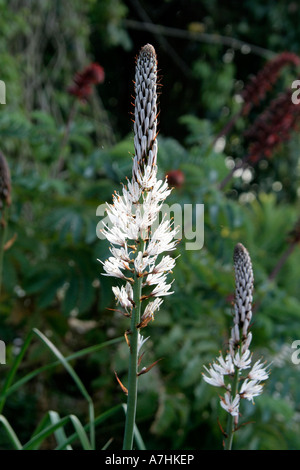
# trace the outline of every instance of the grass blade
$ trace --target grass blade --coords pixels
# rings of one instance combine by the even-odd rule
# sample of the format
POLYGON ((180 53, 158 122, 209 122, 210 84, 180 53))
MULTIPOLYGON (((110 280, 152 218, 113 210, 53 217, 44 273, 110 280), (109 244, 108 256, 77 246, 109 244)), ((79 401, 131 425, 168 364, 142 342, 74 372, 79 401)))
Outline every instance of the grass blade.
POLYGON ((0 413, 1 413, 5 404, 6 398, 6 392, 10 386, 17 370, 32 339, 33 334, 30 332, 25 341, 22 347, 20 352, 16 358, 12 367, 7 377, 0 395, 0 413))
POLYGON ((93 450, 91 446, 85 430, 78 418, 74 415, 71 415, 70 418, 80 441, 84 450, 93 450))
POLYGON ((42 333, 38 329, 34 328, 33 331, 51 351, 65 368, 74 381, 77 387, 88 403, 89 411, 89 417, 91 426, 90 427, 90 434, 91 444, 92 448, 95 448, 95 441, 94 418, 94 408, 92 400, 87 391, 84 385, 72 367, 62 354, 50 340, 42 333))
MULTIPOLYGON (((27 374, 12 385, 6 388, 7 389, 0 394, 0 398, 6 398, 17 390, 26 383, 31 380, 39 374, 45 371, 47 371, 61 364, 59 360, 56 361, 41 367, 27 374)), ((100 344, 85 348, 70 355, 65 357, 65 360, 69 362, 73 360, 98 351, 113 344, 115 344, 123 340, 123 337, 120 337, 113 339, 100 344)))
POLYGON ((135 423, 134 432, 134 438, 136 443, 139 450, 146 450, 146 448, 143 440, 138 428, 135 423))
POLYGON ((111 443, 112 443, 113 439, 114 438, 110 438, 102 448, 101 450, 107 450, 111 443))
MULTIPOLYGON (((107 419, 112 416, 116 413, 121 410, 122 405, 120 404, 106 411, 97 417, 96 417, 94 422, 95 426, 96 427, 107 419)), ((68 444, 72 443, 76 438, 77 437, 76 433, 75 433, 70 436, 69 436, 65 442, 57 447, 56 450, 64 450, 68 444)), ((90 422, 84 426, 84 431, 89 431, 90 426, 90 422)))
POLYGON ((42 429, 38 433, 34 432, 33 435, 29 441, 23 446, 23 450, 37 450, 45 439, 51 435, 58 429, 62 426, 63 426, 69 421, 69 417, 67 416, 66 416, 59 421, 53 424, 51 424, 42 429))
POLYGON ((15 450, 21 450, 23 449, 22 445, 19 440, 16 434, 11 426, 7 420, 3 415, 0 415, 0 423, 2 423, 13 446, 14 446, 15 450))
POLYGON ((70 421, 71 421, 73 425, 76 432, 76 436, 80 441, 84 450, 93 450, 90 444, 89 440, 83 427, 78 418, 74 415, 69 415, 65 417, 58 420, 55 420, 56 422, 46 427, 37 434, 36 434, 23 446, 23 450, 34 450, 38 449, 44 440, 51 435, 56 431, 63 427, 70 421))
MULTIPOLYGON (((67 437, 66 435, 63 427, 60 427, 54 432, 58 445, 66 441, 67 437)), ((56 411, 50 410, 49 413, 49 418, 52 424, 54 424, 58 423, 61 419, 59 415, 56 411)), ((66 450, 72 450, 72 448, 69 444, 67 447, 66 445, 66 450)))

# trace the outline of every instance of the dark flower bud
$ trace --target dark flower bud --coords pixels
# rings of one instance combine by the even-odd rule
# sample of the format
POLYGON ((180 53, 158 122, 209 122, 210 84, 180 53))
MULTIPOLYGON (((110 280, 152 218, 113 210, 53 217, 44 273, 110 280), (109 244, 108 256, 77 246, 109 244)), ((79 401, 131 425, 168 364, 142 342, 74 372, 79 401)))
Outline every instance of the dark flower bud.
POLYGON ((168 171, 166 177, 167 175, 168 182, 170 186, 179 188, 180 187, 184 184, 185 179, 185 175, 184 174, 181 170, 177 169, 176 169, 168 171))

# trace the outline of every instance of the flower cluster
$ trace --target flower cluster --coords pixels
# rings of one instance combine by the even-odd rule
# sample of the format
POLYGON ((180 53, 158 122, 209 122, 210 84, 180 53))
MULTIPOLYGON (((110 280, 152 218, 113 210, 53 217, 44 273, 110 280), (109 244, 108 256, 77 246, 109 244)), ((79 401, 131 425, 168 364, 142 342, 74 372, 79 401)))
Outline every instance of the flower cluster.
POLYGON ((5 205, 8 206, 11 204, 11 182, 10 171, 5 157, 0 151, 0 211, 5 205))
POLYGON ((252 355, 249 348, 252 338, 252 334, 249 330, 252 316, 253 282, 253 273, 251 261, 249 254, 243 245, 239 243, 234 250, 234 257, 235 281, 236 285, 235 292, 233 325, 229 342, 229 350, 225 358, 221 354, 209 368, 205 368, 207 375, 203 374, 204 380, 211 385, 224 388, 225 390, 224 396, 220 397, 220 404, 230 415, 234 417, 235 427, 238 423, 240 400, 245 399, 253 401, 253 398, 261 394, 263 390, 263 386, 262 381, 266 380, 269 374, 266 366, 259 360, 252 365, 252 355))
POLYGON ((98 63, 92 63, 88 66, 81 72, 77 72, 73 80, 74 84, 67 89, 70 94, 75 96, 82 101, 84 101, 89 97, 92 92, 92 85, 103 83, 105 76, 104 69, 98 63))
POLYGON ((135 326, 139 329, 145 327, 159 309, 163 301, 162 297, 172 294, 171 288, 172 284, 167 281, 168 274, 175 267, 175 259, 162 253, 175 250, 178 242, 176 238, 177 230, 173 226, 173 222, 163 217, 159 221, 159 216, 162 204, 171 191, 166 180, 157 180, 157 153, 156 130, 157 123, 156 64, 156 56, 154 48, 148 44, 142 48, 137 60, 135 83, 135 112, 134 133, 135 155, 133 161, 132 179, 123 186, 122 194, 114 193, 112 204, 107 204, 108 223, 103 225, 102 232, 110 243, 111 256, 102 264, 106 276, 112 276, 121 279, 124 285, 113 287, 113 292, 125 315, 131 317, 133 309, 145 306, 135 326), (138 283, 142 289, 136 297, 136 287, 138 283))
POLYGON ((294 53, 288 52, 282 52, 273 59, 269 61, 257 75, 251 78, 251 79, 242 92, 242 97, 244 101, 243 110, 243 115, 248 114, 253 105, 257 105, 264 98, 266 94, 272 87, 274 83, 275 83, 282 68, 290 64, 297 66, 300 64, 300 57, 294 53))
POLYGON ((255 163, 262 157, 269 158, 275 150, 280 144, 289 140, 291 135, 292 131, 296 129, 300 115, 300 105, 292 103, 292 94, 291 90, 287 90, 272 101, 267 109, 260 115, 258 117, 251 128, 245 133, 245 137, 251 142, 249 148, 249 161, 255 163))

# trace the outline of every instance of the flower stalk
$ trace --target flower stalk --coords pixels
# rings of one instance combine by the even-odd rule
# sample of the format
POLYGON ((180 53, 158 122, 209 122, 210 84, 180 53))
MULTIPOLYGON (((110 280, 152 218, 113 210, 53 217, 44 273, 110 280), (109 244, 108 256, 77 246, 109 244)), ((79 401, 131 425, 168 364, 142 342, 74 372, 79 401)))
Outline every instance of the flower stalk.
POLYGON ((224 396, 220 396, 220 403, 222 408, 228 413, 227 426, 225 437, 224 450, 231 450, 234 434, 238 428, 238 422, 240 413, 239 409, 241 400, 246 399, 253 402, 253 398, 261 394, 263 390, 263 386, 262 381, 266 380, 269 376, 268 368, 259 360, 252 365, 252 355, 249 348, 252 340, 252 334, 250 330, 252 315, 253 285, 254 281, 251 259, 249 254, 245 247, 239 242, 235 247, 233 255, 235 275, 235 294, 233 324, 229 341, 229 350, 223 359, 222 353, 208 370, 205 366, 207 375, 203 374, 204 380, 211 385, 219 387, 225 390, 224 396))
POLYGON ((131 319, 130 329, 125 335, 129 350, 128 389, 123 385, 117 376, 117 380, 127 395, 127 407, 123 450, 132 450, 137 403, 138 381, 139 376, 149 371, 157 362, 138 371, 142 357, 140 352, 146 340, 140 333, 153 318, 163 302, 162 297, 172 294, 171 289, 172 284, 167 281, 168 275, 175 266, 175 260, 168 255, 163 255, 164 252, 175 250, 178 242, 176 238, 177 230, 173 226, 173 222, 159 217, 161 208, 170 191, 167 181, 157 180, 157 61, 154 47, 148 44, 141 49, 136 62, 135 87, 134 139, 135 153, 133 161, 132 177, 123 188, 122 194, 114 193, 112 204, 107 204, 107 213, 110 225, 103 223, 102 233, 110 243, 111 256, 103 263, 104 275, 118 278, 124 285, 112 287, 117 303, 121 306, 123 314, 131 319))
POLYGON ((91 63, 81 72, 76 73, 73 79, 73 83, 67 90, 69 94, 76 98, 75 99, 72 104, 68 115, 61 142, 58 154, 57 162, 55 163, 55 167, 53 172, 53 176, 57 177, 63 169, 65 161, 65 157, 64 152, 70 136, 71 127, 77 112, 78 105, 78 101, 85 104, 93 91, 93 86, 104 82, 105 74, 103 67, 96 63, 91 63))
POLYGON ((130 345, 130 351, 128 375, 128 396, 126 420, 125 427, 123 447, 124 450, 128 450, 132 449, 133 443, 133 434, 135 421, 137 401, 138 379, 138 349, 139 331, 137 327, 140 322, 141 310, 141 303, 140 301, 142 289, 142 278, 136 280, 133 298, 136 306, 132 311, 130 345))
MULTIPOLYGON (((224 449, 227 450, 231 450, 232 446, 234 431, 235 433, 235 428, 237 424, 237 420, 235 416, 231 413, 229 413, 227 420, 226 439, 224 445, 224 449)), ((237 396, 238 386, 239 374, 239 370, 240 369, 236 368, 233 380, 232 387, 232 396, 237 396)))

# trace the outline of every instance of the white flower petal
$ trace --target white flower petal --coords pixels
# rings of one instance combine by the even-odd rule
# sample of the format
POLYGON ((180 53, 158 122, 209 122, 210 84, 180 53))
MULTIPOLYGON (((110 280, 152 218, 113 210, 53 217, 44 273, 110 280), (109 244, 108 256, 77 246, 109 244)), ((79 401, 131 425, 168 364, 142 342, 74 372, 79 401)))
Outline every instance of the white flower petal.
POLYGON ((263 390, 263 385, 259 384, 256 380, 251 380, 245 379, 239 392, 241 397, 253 401, 253 398, 261 394, 263 390))
POLYGON ((238 350, 235 355, 233 360, 236 367, 242 370, 245 369, 249 368, 251 365, 251 357, 250 350, 248 349, 241 355, 240 356, 240 351, 238 350))
POLYGON ((251 381, 252 380, 260 381, 268 379, 269 375, 267 369, 259 359, 253 366, 251 370, 248 375, 248 377, 251 381))
POLYGON ((205 369, 209 375, 210 376, 206 376, 203 372, 203 379, 209 384, 218 387, 224 387, 225 385, 224 378, 223 374, 222 374, 217 371, 212 367, 209 368, 211 369, 207 369, 205 365, 204 367, 205 369))
POLYGON ((225 397, 221 397, 220 403, 223 409, 224 409, 230 414, 233 416, 238 416, 239 414, 239 410, 240 396, 237 394, 233 400, 230 393, 231 392, 226 392, 224 396, 225 397))

